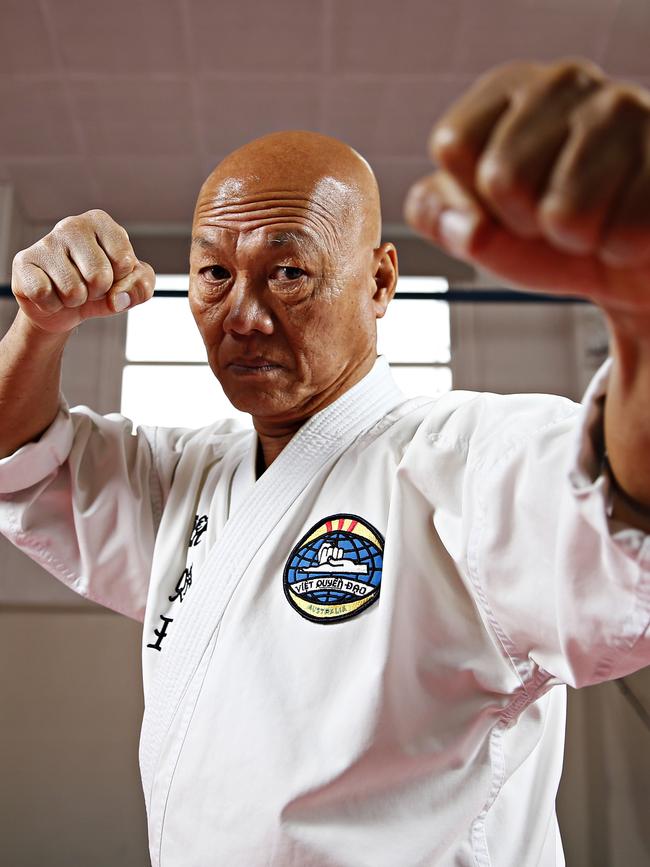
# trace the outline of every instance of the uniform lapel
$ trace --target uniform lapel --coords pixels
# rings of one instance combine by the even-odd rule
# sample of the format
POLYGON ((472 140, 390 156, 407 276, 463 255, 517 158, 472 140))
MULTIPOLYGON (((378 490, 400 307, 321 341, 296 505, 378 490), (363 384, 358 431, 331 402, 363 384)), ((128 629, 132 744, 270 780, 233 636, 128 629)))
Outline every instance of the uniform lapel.
POLYGON ((159 663, 148 698, 142 728, 140 759, 144 790, 151 818, 151 799, 153 782, 165 738, 187 687, 195 673, 220 623, 224 611, 242 576, 256 553, 272 532, 277 523, 312 478, 327 462, 346 449, 356 437, 403 401, 404 397, 391 378, 387 362, 380 357, 369 374, 334 403, 309 419, 234 510, 208 555, 195 581, 192 596, 188 598, 175 623, 174 642, 159 663))

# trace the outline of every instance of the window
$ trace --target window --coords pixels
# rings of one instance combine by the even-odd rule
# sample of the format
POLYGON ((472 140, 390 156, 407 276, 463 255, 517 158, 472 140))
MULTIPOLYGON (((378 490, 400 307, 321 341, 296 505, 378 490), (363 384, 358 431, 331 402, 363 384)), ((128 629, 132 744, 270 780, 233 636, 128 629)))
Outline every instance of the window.
MULTIPOLYGON (((198 427, 224 417, 239 418, 246 426, 251 424, 249 416, 239 412, 230 404, 206 362, 205 350, 185 297, 165 297, 164 292, 188 290, 188 275, 158 275, 156 283, 156 298, 128 312, 126 355, 122 384, 122 413, 137 424, 190 427, 198 427)), ((439 393, 451 389, 449 307, 446 302, 424 298, 405 299, 396 297, 378 326, 378 350, 389 359, 397 383, 407 395, 439 393)), ((440 278, 400 277, 398 293, 416 294, 446 291, 448 282, 440 278)))

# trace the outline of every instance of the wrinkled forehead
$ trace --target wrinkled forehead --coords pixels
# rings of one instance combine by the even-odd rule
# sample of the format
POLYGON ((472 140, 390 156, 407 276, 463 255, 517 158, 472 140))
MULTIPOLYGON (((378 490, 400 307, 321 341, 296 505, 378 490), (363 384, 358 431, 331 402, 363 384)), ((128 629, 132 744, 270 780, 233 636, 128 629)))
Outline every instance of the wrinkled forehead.
POLYGON ((298 227, 290 221, 281 221, 276 224, 269 224, 240 231, 220 226, 200 229, 193 233, 191 245, 191 256, 195 261, 204 257, 211 258, 216 252, 234 254, 241 252, 263 257, 265 253, 285 255, 297 255, 304 259, 313 259, 320 260, 328 251, 321 237, 316 236, 308 229, 298 227))
POLYGON ((193 236, 200 236, 215 229, 226 229, 242 232, 254 231, 263 227, 285 231, 298 230, 337 246, 350 235, 351 225, 361 219, 364 204, 360 191, 344 179, 326 175, 298 182, 288 172, 286 178, 269 178, 253 173, 243 176, 210 176, 201 188, 194 213, 193 236))

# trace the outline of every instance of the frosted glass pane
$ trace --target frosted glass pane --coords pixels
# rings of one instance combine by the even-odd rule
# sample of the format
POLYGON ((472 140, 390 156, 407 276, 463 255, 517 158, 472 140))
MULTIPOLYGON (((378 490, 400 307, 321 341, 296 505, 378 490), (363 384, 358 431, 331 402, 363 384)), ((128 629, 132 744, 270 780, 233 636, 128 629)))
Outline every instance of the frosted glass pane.
MULTIPOLYGON (((127 361, 205 361, 206 353, 186 298, 156 297, 128 312, 126 351, 127 361)), ((449 308, 445 301, 413 300, 397 300, 390 303, 386 316, 378 322, 379 351, 387 356, 390 361, 447 363, 450 359, 449 308)), ((448 287, 445 279, 426 277, 401 277, 397 291, 421 292, 442 291, 448 287)), ((188 290, 188 275, 158 275, 155 289, 169 289, 188 290)))
POLYGON ((407 397, 413 397, 424 395, 434 395, 450 391, 452 387, 452 378, 451 369, 447 367, 441 367, 437 368, 401 366, 397 367, 392 366, 391 371, 392 375, 397 384, 407 397))
POLYGON ((424 276, 413 276, 401 275, 398 280, 397 292, 420 292, 425 293, 434 292, 438 293, 447 291, 449 287, 447 279, 442 277, 424 276))
POLYGON ((139 365, 127 365, 123 371, 121 412, 136 424, 197 428, 223 418, 236 418, 246 426, 252 427, 250 416, 240 412, 231 405, 208 365, 182 367, 177 365, 161 366, 139 365))
POLYGON ((447 302, 426 300, 406 300, 394 299, 389 305, 385 317, 378 321, 378 352, 387 356, 389 362, 449 363, 450 356, 449 306, 447 302))
MULTIPOLYGON (((126 350, 127 361, 206 361, 206 351, 189 307, 188 298, 155 297, 150 300, 128 312, 126 350)), ((180 275, 164 275, 156 278, 156 289, 162 288, 187 290, 188 277, 180 275)))
POLYGON ((155 289, 158 290, 181 290, 187 292, 189 288, 189 274, 156 274, 155 289))

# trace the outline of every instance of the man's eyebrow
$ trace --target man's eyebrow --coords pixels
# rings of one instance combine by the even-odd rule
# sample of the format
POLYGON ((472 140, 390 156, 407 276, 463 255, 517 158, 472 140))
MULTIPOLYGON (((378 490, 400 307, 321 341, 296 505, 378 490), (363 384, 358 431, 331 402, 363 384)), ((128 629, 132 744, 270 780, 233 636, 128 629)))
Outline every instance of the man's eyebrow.
MULTIPOLYGON (((304 248, 316 250, 318 246, 314 240, 308 233, 292 230, 283 230, 267 236, 267 246, 276 246, 293 245, 304 248)), ((211 250, 216 246, 215 242, 207 238, 200 236, 193 236, 191 240, 191 245, 200 247, 211 250)))
POLYGON ((285 230, 273 233, 267 236, 267 244, 270 246, 275 246, 294 245, 300 248, 305 248, 311 250, 317 250, 317 245, 312 237, 308 233, 294 230, 285 230))
POLYGON ((211 249, 215 246, 213 242, 206 238, 199 236, 193 236, 191 240, 191 246, 200 246, 206 249, 211 249))

